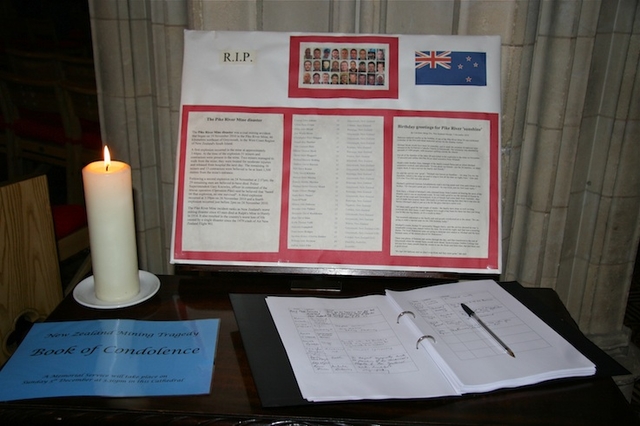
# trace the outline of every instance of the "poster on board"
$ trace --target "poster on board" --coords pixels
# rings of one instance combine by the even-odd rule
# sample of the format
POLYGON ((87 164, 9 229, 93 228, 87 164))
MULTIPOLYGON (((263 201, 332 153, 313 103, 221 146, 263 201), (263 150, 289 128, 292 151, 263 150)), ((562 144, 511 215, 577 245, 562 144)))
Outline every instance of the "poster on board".
POLYGON ((439 271, 495 274, 501 271, 500 214, 500 37, 494 36, 370 35, 187 31, 185 42, 171 255, 174 264, 340 268, 392 271, 439 271))

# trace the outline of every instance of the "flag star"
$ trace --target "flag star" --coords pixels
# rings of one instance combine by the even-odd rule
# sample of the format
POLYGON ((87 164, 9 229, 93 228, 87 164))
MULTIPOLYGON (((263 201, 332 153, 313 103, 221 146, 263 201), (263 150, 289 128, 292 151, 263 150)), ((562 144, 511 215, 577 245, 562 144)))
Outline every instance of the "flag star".
POLYGON ((477 62, 473 64, 473 65, 476 69, 479 65, 477 62))
POLYGON ((467 61, 471 61, 472 60, 471 56, 467 56, 466 59, 467 61))
POLYGON ((458 67, 458 69, 462 69, 465 67, 461 64, 459 64, 458 67))
POLYGON ((466 80, 467 83, 469 83, 473 80, 472 79, 471 77, 467 77, 466 80))

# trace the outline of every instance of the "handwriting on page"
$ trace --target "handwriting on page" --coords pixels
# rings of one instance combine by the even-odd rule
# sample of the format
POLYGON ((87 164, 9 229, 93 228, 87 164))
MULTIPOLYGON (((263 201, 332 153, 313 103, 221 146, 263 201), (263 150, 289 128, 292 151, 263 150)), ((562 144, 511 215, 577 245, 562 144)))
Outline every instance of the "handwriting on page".
POLYGON ((497 345, 494 339, 490 338, 485 331, 466 314, 461 307, 461 302, 471 306, 479 317, 516 353, 548 347, 549 343, 547 342, 501 303, 489 291, 479 293, 464 293, 426 299, 409 301, 412 307, 422 318, 434 328, 438 335, 438 341, 448 345, 460 359, 473 359, 504 354, 504 349, 497 345))
POLYGON ((337 309, 291 308, 289 311, 308 357, 315 372, 320 373, 337 373, 341 372, 358 373, 404 373, 418 370, 391 327, 376 306, 364 309, 337 309))

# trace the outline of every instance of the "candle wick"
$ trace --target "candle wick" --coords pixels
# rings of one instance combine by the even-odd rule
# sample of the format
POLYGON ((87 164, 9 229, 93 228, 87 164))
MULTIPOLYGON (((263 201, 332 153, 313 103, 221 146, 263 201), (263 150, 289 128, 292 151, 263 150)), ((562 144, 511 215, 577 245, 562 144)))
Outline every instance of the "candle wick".
POLYGON ((108 171, 109 165, 110 164, 106 164, 106 171, 108 171))

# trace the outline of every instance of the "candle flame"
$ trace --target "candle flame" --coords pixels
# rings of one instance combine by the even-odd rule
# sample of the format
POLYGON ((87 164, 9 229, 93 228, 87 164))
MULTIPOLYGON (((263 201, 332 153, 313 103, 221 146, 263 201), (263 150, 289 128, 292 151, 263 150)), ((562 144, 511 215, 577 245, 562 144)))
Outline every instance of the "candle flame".
POLYGON ((105 167, 105 171, 108 171, 110 164, 111 160, 109 150, 107 146, 105 144, 104 149, 104 157, 105 167))

